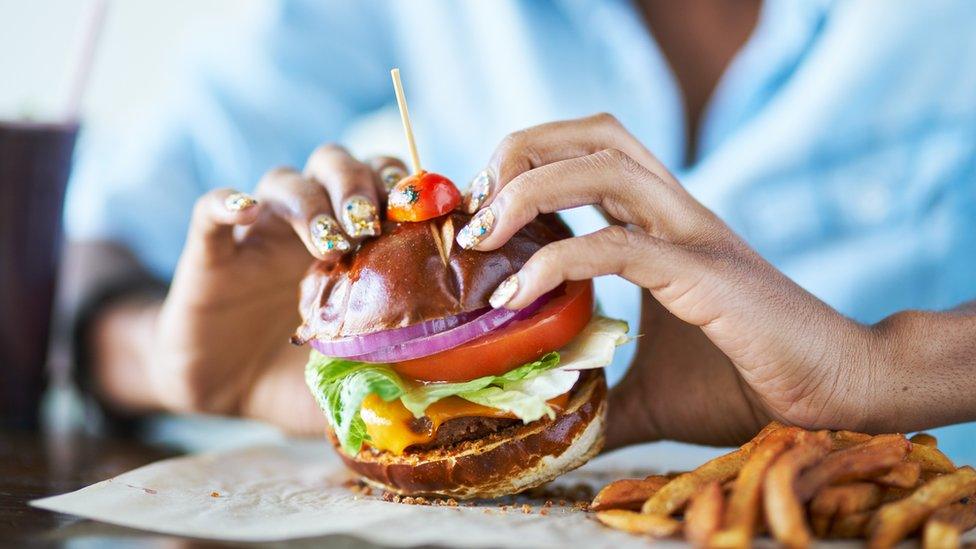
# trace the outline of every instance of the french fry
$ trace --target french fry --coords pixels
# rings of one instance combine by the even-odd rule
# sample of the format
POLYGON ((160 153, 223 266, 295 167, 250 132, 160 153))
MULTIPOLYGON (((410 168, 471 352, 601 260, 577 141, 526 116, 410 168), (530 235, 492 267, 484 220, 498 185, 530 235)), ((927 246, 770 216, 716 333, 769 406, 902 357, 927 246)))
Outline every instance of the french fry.
POLYGON ((760 512, 763 479, 767 471, 774 461, 789 448, 804 431, 793 427, 785 427, 770 433, 755 447, 742 467, 734 485, 723 518, 723 527, 710 538, 708 545, 712 547, 729 548, 742 548, 750 546, 760 512))
POLYGON ((954 472, 937 477, 924 484, 908 497, 882 506, 872 518, 868 526, 869 540, 869 547, 876 549, 892 547, 917 528, 932 514, 938 509, 976 493, 976 470, 967 466, 954 472))
POLYGON ((772 422, 751 440, 735 451, 713 459, 692 471, 679 475, 659 490, 642 505, 642 513, 664 516, 668 516, 680 510, 696 492, 705 485, 714 481, 724 482, 735 477, 756 445, 772 433, 777 432, 784 427, 777 422, 772 422))
MULTIPOLYGON (((920 463, 925 471, 932 471, 942 473, 949 473, 955 470, 955 466, 936 446, 936 441, 935 437, 926 433, 918 433, 911 438, 912 446, 908 457, 908 461, 920 463)), ((831 434, 834 445, 834 450, 842 450, 868 441, 872 439, 871 435, 849 431, 838 431, 831 434)))
POLYGON ((923 532, 922 549, 958 549, 961 545, 961 533, 959 529, 947 523, 930 519, 926 524, 923 532))
POLYGON ((863 479, 875 476, 901 462, 909 451, 911 444, 901 435, 879 435, 865 442, 832 453, 817 465, 804 472, 798 479, 796 485, 796 492, 801 501, 809 501, 821 488, 838 482, 863 479))
POLYGON ((712 534, 720 528, 724 509, 724 494, 721 485, 717 482, 711 482, 705 486, 691 498, 684 516, 684 531, 686 539, 697 547, 705 547, 712 534))
POLYGON ((885 486, 901 488, 912 488, 917 484, 921 476, 921 472, 922 468, 920 463, 905 461, 894 466, 887 472, 879 476, 872 479, 875 483, 885 486))
POLYGON ((914 444, 915 444, 937 448, 937 439, 932 435, 928 433, 923 432, 919 432, 908 439, 914 444))
MULTIPOLYGON (((835 486, 829 486, 820 490, 810 503, 811 525, 815 534, 819 537, 827 537, 833 531, 837 529, 837 523, 846 516, 858 513, 864 513, 875 508, 881 503, 882 489, 875 484, 864 482, 835 486)), ((850 531, 852 526, 844 524, 844 532, 850 531)))
POLYGON ((923 533, 923 549, 947 549, 960 547, 960 542, 962 534, 976 526, 976 498, 971 498, 965 503, 955 503, 934 512, 926 522, 923 533))
POLYGON ((849 514, 836 516, 826 537, 847 539, 852 538, 859 538, 863 536, 866 527, 869 522, 872 515, 872 511, 862 511, 849 514))
POLYGON ((833 451, 842 450, 868 441, 873 437, 870 435, 852 431, 841 430, 830 433, 833 445, 833 451))
POLYGON ((766 521, 775 539, 785 546, 792 548, 801 548, 809 546, 811 536, 802 502, 798 499, 794 489, 795 480, 802 470, 822 460, 831 450, 831 441, 827 431, 814 433, 810 432, 801 432, 798 436, 795 446, 780 455, 770 467, 763 485, 764 497, 763 501, 766 521))
POLYGON ((950 473, 956 470, 955 466, 951 460, 936 447, 920 444, 913 444, 910 452, 907 458, 907 461, 919 463, 921 465, 923 472, 950 473))
POLYGON ((609 510, 596 513, 597 520, 609 527, 634 534, 649 535, 656 538, 667 537, 674 535, 680 530, 681 523, 675 519, 665 516, 644 514, 627 510, 609 510))
POLYGON ((671 480, 668 476, 654 475, 641 479, 624 479, 611 482, 598 492, 590 506, 590 510, 597 511, 619 509, 639 511, 645 501, 671 480))
POLYGON ((881 502, 882 490, 877 485, 866 482, 860 482, 843 485, 825 487, 814 497, 810 504, 811 513, 833 517, 838 514, 849 514, 857 512, 866 511, 878 506, 881 502))
POLYGON ((889 487, 882 489, 881 503, 884 504, 906 498, 913 493, 914 489, 910 488, 889 487))

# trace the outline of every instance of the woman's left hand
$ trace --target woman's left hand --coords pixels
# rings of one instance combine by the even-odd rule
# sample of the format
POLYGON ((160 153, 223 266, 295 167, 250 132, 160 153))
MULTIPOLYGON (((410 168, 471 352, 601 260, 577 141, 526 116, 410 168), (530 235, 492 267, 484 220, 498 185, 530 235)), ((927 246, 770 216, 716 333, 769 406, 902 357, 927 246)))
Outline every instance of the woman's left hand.
POLYGON ((583 119, 542 125, 509 135, 499 146, 485 172, 477 178, 465 205, 476 216, 457 236, 460 245, 482 251, 499 247, 536 215, 586 205, 599 205, 615 224, 593 233, 552 243, 539 250, 492 298, 492 305, 519 309, 564 281, 616 274, 646 289, 638 354, 626 379, 611 392, 608 446, 664 438, 723 444, 747 438, 771 418, 806 427, 875 428, 878 424, 863 364, 876 348, 872 329, 845 318, 775 269, 682 187, 661 163, 610 115, 599 115, 583 119))

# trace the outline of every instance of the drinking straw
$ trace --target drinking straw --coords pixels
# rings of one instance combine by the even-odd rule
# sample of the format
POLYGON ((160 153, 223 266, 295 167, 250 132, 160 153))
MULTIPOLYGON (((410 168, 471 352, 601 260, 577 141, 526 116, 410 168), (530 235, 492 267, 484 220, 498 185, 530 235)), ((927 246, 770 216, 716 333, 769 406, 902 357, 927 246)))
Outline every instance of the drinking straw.
POLYGON ((98 43, 103 30, 107 6, 107 0, 90 0, 84 18, 83 33, 78 55, 72 70, 70 90, 63 115, 65 121, 73 121, 79 118, 81 104, 86 91, 91 72, 98 43))

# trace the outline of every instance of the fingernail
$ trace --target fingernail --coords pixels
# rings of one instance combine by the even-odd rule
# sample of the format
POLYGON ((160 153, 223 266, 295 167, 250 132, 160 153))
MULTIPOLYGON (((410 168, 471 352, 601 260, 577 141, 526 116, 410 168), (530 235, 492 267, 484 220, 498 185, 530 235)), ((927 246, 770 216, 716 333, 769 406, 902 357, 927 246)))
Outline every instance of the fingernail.
POLYGON ((353 196, 346 201, 342 211, 342 221, 347 234, 354 237, 366 237, 377 236, 380 232, 381 228, 376 208, 371 201, 362 196, 353 196))
POLYGON ((234 212, 238 212, 249 209, 258 203, 256 199, 247 193, 238 192, 228 196, 224 201, 224 205, 227 210, 234 212))
POLYGON ((494 308, 499 308, 503 306, 511 300, 517 292, 519 288, 519 283, 517 274, 513 274, 504 280, 496 289, 489 298, 489 304, 494 308))
POLYGON ((335 251, 345 252, 350 249, 350 244, 340 231, 337 223, 333 218, 325 214, 320 214, 313 218, 310 224, 310 232, 312 241, 318 251, 323 254, 335 251))
POLYGON ((470 214, 474 214, 481 206, 490 193, 492 183, 490 174, 487 170, 483 170, 473 179, 466 194, 465 201, 465 211, 470 214))
POLYGON ((388 166, 379 171, 379 176, 387 193, 402 179, 407 176, 406 172, 397 166, 388 166))
POLYGON ((465 249, 471 249, 487 237, 493 227, 495 220, 495 216, 491 208, 487 208, 478 212, 472 218, 458 233, 456 237, 457 243, 465 249))

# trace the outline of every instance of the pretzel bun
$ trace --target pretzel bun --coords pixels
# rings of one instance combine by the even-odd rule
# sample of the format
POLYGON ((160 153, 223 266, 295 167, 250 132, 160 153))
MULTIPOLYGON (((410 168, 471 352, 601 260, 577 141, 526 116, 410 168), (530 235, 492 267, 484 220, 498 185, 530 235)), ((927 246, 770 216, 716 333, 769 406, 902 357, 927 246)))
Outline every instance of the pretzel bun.
MULTIPOLYGON (((407 452, 399 456, 365 447, 354 457, 338 452, 348 467, 372 486, 401 495, 453 497, 457 499, 492 498, 517 493, 543 484, 582 465, 597 454, 603 448, 607 388, 602 370, 584 372, 575 388, 567 407, 552 420, 546 418, 524 425, 517 425, 484 438, 424 451, 407 452)), ((329 436, 338 449, 337 441, 330 431, 329 436)))
POLYGON ((355 253, 347 254, 336 264, 316 263, 301 283, 300 311, 303 321, 293 340, 299 344, 317 338, 326 340, 398 328, 488 307, 488 297, 504 279, 521 268, 534 252, 550 242, 571 236, 569 229, 554 215, 539 216, 516 233, 504 246, 492 251, 465 250, 453 241, 455 235, 472 217, 466 214, 455 212, 436 222, 404 223, 384 222, 382 236, 364 242, 355 253), (442 259, 436 238, 445 241, 444 247, 450 247, 446 266, 442 259))

